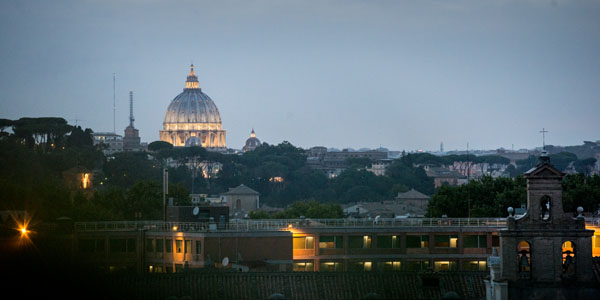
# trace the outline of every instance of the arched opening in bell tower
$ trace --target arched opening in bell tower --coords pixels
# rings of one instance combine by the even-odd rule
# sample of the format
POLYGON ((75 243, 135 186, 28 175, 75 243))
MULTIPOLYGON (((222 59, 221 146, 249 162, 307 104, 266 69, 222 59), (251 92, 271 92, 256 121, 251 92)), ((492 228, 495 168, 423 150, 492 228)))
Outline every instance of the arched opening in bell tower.
POLYGON ((551 199, 549 196, 545 195, 540 198, 540 219, 543 220, 549 220, 551 217, 551 199))
POLYGON ((563 278, 575 278, 576 262, 576 250, 575 243, 571 241, 565 241, 562 245, 562 270, 563 278))
POLYGON ((525 241, 522 241, 517 244, 518 270, 519 278, 526 279, 531 278, 531 247, 529 242, 525 241))

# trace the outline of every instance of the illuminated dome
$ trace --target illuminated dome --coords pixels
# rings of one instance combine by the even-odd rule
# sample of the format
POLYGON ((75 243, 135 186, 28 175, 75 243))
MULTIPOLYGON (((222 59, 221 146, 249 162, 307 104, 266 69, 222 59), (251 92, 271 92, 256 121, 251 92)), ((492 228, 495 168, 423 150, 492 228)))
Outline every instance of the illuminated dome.
POLYGON ((194 74, 194 66, 191 64, 191 69, 186 82, 184 90, 172 100, 166 111, 163 124, 163 130, 160 131, 160 140, 168 142, 176 146, 187 146, 196 145, 204 147, 210 150, 224 150, 226 145, 225 140, 225 130, 222 130, 222 123, 219 111, 212 99, 207 95, 203 93, 199 87, 198 77, 194 74), (187 140, 193 137, 199 139, 187 144, 187 140))
POLYGON ((254 130, 253 128, 251 132, 250 138, 247 139, 245 145, 242 149, 243 152, 251 151, 258 147, 261 143, 259 139, 257 138, 256 137, 254 130))

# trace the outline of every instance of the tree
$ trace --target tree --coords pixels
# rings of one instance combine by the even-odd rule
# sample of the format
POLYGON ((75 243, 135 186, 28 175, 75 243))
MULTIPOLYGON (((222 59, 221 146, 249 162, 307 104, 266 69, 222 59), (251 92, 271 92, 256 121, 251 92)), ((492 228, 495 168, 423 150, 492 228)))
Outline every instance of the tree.
POLYGON ((157 152, 163 150, 169 150, 173 148, 173 145, 170 143, 163 141, 153 141, 155 142, 151 142, 148 146, 148 150, 150 151, 157 152))
POLYGON ((526 202, 526 191, 525 180, 520 175, 516 178, 494 178, 486 176, 479 179, 471 181, 465 185, 457 186, 451 186, 447 185, 440 187, 436 194, 432 198, 428 206, 427 215, 431 217, 440 217, 443 215, 450 217, 488 217, 505 217, 507 207, 518 207, 526 202))
POLYGON ((141 218, 145 220, 157 220, 162 218, 163 197, 162 194, 162 185, 155 181, 138 181, 126 192, 126 201, 122 208, 123 214, 125 218, 130 220, 135 218, 136 213, 141 213, 141 218))
POLYGON ((169 191, 168 197, 174 199, 174 205, 179 206, 188 206, 192 204, 190 199, 189 192, 182 183, 178 183, 174 184, 169 184, 169 186, 168 193, 169 191))
POLYGON ((149 160, 146 153, 140 152, 123 152, 114 154, 114 158, 106 162, 103 167, 103 173, 106 178, 105 182, 109 185, 118 186, 125 188, 129 188, 138 181, 149 180, 161 181, 162 175, 161 169, 155 161, 149 160))
POLYGON ((343 218, 343 210, 339 205, 335 204, 321 204, 313 200, 307 201, 300 201, 296 202, 291 205, 285 210, 274 215, 273 218, 278 219, 294 219, 302 217, 311 218, 343 218))

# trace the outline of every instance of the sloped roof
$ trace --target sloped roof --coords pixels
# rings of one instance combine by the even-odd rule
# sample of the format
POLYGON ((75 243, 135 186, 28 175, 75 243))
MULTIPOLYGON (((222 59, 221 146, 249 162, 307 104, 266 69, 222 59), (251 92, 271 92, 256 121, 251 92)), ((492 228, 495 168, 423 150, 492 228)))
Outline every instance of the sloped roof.
POLYGON ((230 188, 228 192, 227 192, 222 195, 258 195, 260 194, 256 191, 248 187, 243 184, 240 185, 234 188, 230 188))
POLYGON ((531 169, 524 173, 524 177, 540 176, 541 177, 551 176, 552 177, 560 177, 564 176, 564 173, 559 170, 553 166, 553 165, 548 162, 545 162, 531 169))
POLYGON ((397 199, 430 199, 430 197, 418 191, 413 188, 414 189, 409 190, 408 192, 402 193, 399 192, 396 198, 397 199))
POLYGON ((454 291, 464 299, 485 299, 485 286, 483 281, 488 272, 447 272, 439 273, 439 286, 431 287, 423 287, 419 273, 413 272, 259 272, 247 273, 225 272, 201 272, 184 274, 153 274, 149 276, 123 275, 113 279, 111 288, 122 288, 142 299, 165 299, 171 296, 189 296, 193 299, 267 299, 275 293, 283 294, 287 300, 298 299, 306 300, 327 299, 335 300, 364 299, 367 294, 377 294, 378 299, 441 299, 446 292, 454 291))

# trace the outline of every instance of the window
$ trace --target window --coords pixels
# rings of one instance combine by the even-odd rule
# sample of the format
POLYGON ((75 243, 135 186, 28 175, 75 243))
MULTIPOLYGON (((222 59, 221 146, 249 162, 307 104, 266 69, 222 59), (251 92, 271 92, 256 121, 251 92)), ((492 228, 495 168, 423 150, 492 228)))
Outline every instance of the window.
POLYGON ((153 239, 147 239, 146 242, 146 252, 154 252, 155 244, 154 246, 155 240, 153 239))
POLYGON ((185 240, 185 250, 184 248, 185 253, 192 253, 192 248, 191 250, 192 245, 191 240, 185 240))
POLYGON ((311 261, 305 261, 303 262, 294 262, 293 265, 293 271, 296 272, 301 272, 314 271, 314 263, 311 261))
POLYGON ((368 261, 360 261, 356 262, 350 262, 348 266, 348 271, 371 271, 372 269, 372 262, 368 261))
POLYGON ((400 240, 399 236, 377 236, 377 248, 385 249, 394 248, 400 248, 400 240))
POLYGON ((465 234, 463 243, 465 248, 487 248, 487 236, 485 235, 466 235, 465 234))
POLYGON ((110 239, 110 250, 112 253, 119 252, 126 252, 127 248, 125 239, 110 239))
POLYGON ((324 272, 331 271, 342 271, 342 264, 339 262, 333 262, 329 261, 331 262, 321 262, 320 265, 320 271, 326 271, 324 272))
POLYGON ((181 240, 177 240, 175 241, 176 243, 176 253, 182 253, 183 251, 183 241, 181 240))
POLYGON ((132 252, 136 252, 136 240, 132 238, 131 239, 127 239, 127 252, 132 253, 132 252))
POLYGON ((420 271, 427 270, 429 267, 429 261, 427 260, 410 260, 406 262, 406 267, 407 271, 420 271))
POLYGON ((162 239, 157 239, 156 242, 156 252, 161 253, 163 252, 164 246, 164 240, 162 239))
POLYGON ((326 248, 339 248, 337 249, 343 248, 343 237, 341 236, 321 236, 319 240, 319 248, 323 249, 326 248))
POLYGON ((429 236, 427 235, 407 235, 406 238, 406 247, 409 248, 428 248, 429 246, 429 236))
POLYGON ((439 271, 456 271, 457 269, 457 265, 456 261, 435 261, 434 264, 434 271, 438 272, 439 271))
POLYGON ((165 249, 167 253, 172 253, 172 246, 173 248, 172 240, 170 239, 165 239, 165 249))
POLYGON ((202 250, 202 245, 200 244, 202 244, 201 240, 197 240, 196 243, 196 254, 201 254, 202 250))
POLYGON ((293 249, 313 249, 314 247, 314 237, 310 236, 305 236, 307 237, 294 237, 293 240, 293 249))
POLYGON ((498 247, 500 246, 500 242, 499 237, 498 235, 492 235, 492 247, 498 247))
POLYGON ((487 264, 485 260, 473 260, 471 261, 464 261, 463 264, 463 271, 486 271, 487 264))
POLYGON ((456 248, 457 246, 457 242, 458 238, 457 235, 436 235, 435 238, 435 247, 456 248))
POLYGON ((353 249, 362 248, 371 248, 372 239, 371 236, 370 236, 364 235, 366 236, 349 236, 348 241, 348 247, 353 249))
POLYGON ((378 262, 377 265, 377 270, 380 271, 400 271, 401 269, 401 262, 399 261, 386 261, 384 262, 378 262))

